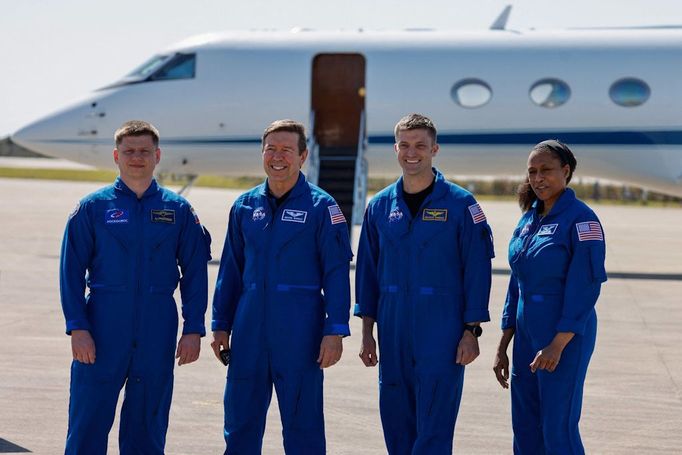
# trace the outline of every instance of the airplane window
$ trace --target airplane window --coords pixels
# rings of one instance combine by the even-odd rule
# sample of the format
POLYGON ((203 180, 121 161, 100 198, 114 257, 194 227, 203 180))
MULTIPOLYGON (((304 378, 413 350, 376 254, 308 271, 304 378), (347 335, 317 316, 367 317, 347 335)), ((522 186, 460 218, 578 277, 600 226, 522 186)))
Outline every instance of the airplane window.
POLYGON ((612 101, 620 106, 629 107, 633 107, 638 106, 646 102, 650 96, 651 92, 649 86, 642 80, 635 78, 623 78, 613 83, 610 88, 609 95, 612 101))
POLYGON ((152 73, 162 66, 166 62, 168 61, 171 56, 167 55, 156 55, 141 65, 125 76, 125 79, 138 80, 142 80, 148 77, 152 73))
POLYGON ((552 78, 546 78, 538 81, 530 87, 529 95, 532 101, 539 106, 549 108, 557 107, 565 103, 569 100, 571 93, 569 86, 564 82, 558 79, 552 78))
POLYGON ((451 88, 451 96, 456 103, 465 108, 475 108, 480 107, 489 102, 492 97, 492 91, 489 85, 480 79, 468 78, 458 82, 451 88))
POLYGON ((195 74, 196 54, 181 54, 177 53, 170 60, 154 73, 150 77, 151 80, 163 80, 186 79, 194 78, 195 74))

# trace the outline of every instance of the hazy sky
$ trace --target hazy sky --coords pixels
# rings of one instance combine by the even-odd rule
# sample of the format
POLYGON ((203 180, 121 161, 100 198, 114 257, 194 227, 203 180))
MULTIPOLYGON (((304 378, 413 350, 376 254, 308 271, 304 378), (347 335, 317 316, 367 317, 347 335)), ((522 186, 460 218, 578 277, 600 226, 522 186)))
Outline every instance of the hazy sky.
POLYGON ((86 93, 116 80, 166 46, 195 34, 232 29, 273 28, 285 30, 295 27, 326 29, 352 28, 385 29, 424 27, 443 29, 487 29, 507 3, 514 5, 508 25, 511 29, 646 25, 682 25, 682 0, 518 0, 514 1, 488 0, 295 0, 279 1, 249 0, 115 0, 0 0, 0 139, 20 127, 61 107, 86 93))

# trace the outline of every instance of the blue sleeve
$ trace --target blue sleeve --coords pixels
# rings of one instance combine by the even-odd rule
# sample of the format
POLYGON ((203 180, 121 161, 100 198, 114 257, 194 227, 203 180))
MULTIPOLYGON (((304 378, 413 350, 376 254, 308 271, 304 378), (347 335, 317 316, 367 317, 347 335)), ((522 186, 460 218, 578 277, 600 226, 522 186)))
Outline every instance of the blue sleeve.
POLYGON ((501 323, 501 329, 504 330, 510 328, 516 328, 516 319, 519 294, 519 289, 517 279, 512 271, 510 278, 506 297, 503 309, 501 323))
POLYGON ((350 300, 350 262, 353 256, 350 244, 348 227, 346 222, 335 219, 333 224, 329 207, 325 207, 322 224, 319 234, 320 256, 320 262, 322 269, 322 285, 324 296, 326 318, 322 335, 341 335, 350 336, 349 322, 350 300))
POLYGON ((484 216, 476 222, 472 213, 472 207, 478 205, 473 198, 469 198, 468 207, 464 210, 459 240, 459 246, 461 257, 461 262, 464 268, 463 273, 464 307, 463 319, 465 323, 490 320, 488 309, 492 275, 491 260, 494 255, 492 240, 492 232, 484 216))
POLYGON ((85 293, 86 279, 86 274, 94 248, 94 230, 88 213, 89 205, 79 203, 67 222, 61 247, 60 268, 60 292, 62 308, 66 324, 66 333, 70 335, 72 330, 92 330, 87 317, 85 293))
POLYGON ((208 291, 207 262, 211 259, 210 252, 211 237, 207 230, 200 224, 191 207, 187 206, 185 212, 185 218, 177 253, 179 267, 181 272, 180 287, 183 323, 183 334, 195 334, 205 335, 205 315, 207 307, 208 291))
POLYGON ((379 249, 379 243, 375 225, 372 219, 371 214, 372 206, 370 205, 365 212, 362 227, 358 250, 358 255, 356 265, 355 286, 356 302, 354 310, 354 315, 360 317, 365 316, 370 317, 376 320, 377 316, 378 303, 380 294, 378 271, 379 249))
POLYGON ((242 276, 245 262, 244 249, 244 244, 237 213, 237 202, 230 211, 225 242, 223 248, 213 301, 212 318, 212 330, 231 332, 235 313, 242 290, 242 276))
POLYGON ((570 332, 580 335, 584 333, 586 322, 591 314, 600 293, 601 284, 607 280, 604 264, 605 260, 605 242, 602 228, 595 214, 591 213, 581 219, 572 227, 571 239, 572 247, 572 256, 568 269, 566 280, 562 314, 557 327, 557 332, 570 332), (580 226, 592 226, 590 231, 579 235, 580 226))

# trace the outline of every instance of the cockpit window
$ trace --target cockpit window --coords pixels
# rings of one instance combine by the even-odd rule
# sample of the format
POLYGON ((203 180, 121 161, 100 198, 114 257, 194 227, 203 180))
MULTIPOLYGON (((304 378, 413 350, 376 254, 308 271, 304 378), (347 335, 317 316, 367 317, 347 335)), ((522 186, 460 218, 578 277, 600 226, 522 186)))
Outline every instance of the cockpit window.
POLYGON ((195 53, 189 54, 177 53, 169 55, 158 55, 153 57, 138 67, 123 78, 115 83, 102 88, 107 89, 125 85, 143 83, 153 81, 167 80, 190 79, 195 77, 196 57, 195 53))
POLYGON ((175 54, 172 58, 159 69, 150 75, 150 80, 164 80, 187 79, 195 78, 195 70, 196 58, 195 54, 175 54))
POLYGON ((157 55, 145 62, 127 75, 125 77, 126 79, 137 80, 142 80, 146 79, 149 75, 153 73, 157 70, 173 56, 170 55, 157 55))

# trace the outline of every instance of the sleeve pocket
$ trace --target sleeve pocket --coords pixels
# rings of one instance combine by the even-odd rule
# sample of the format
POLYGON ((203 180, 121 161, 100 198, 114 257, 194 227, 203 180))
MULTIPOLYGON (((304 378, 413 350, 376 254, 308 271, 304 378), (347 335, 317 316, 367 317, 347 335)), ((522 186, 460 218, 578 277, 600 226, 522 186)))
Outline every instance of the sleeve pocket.
POLYGON ((607 275, 605 269, 605 262, 604 253, 602 249, 596 248, 590 248, 590 263, 592 274, 592 281, 601 283, 607 281, 607 275))
POLYGON ((349 238, 346 232, 339 230, 336 235, 336 237, 339 249, 347 260, 350 261, 352 260, 354 256, 350 245, 349 238))
POLYGON ((211 245, 212 241, 211 236, 209 232, 206 228, 205 226, 201 225, 201 228, 203 232, 203 237, 206 249, 207 259, 208 262, 212 259, 211 252, 211 245))
POLYGON ((489 225, 486 224, 480 234, 484 237, 484 243, 485 241, 488 257, 492 259, 495 255, 492 230, 489 225))

